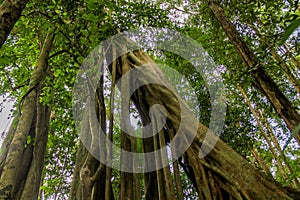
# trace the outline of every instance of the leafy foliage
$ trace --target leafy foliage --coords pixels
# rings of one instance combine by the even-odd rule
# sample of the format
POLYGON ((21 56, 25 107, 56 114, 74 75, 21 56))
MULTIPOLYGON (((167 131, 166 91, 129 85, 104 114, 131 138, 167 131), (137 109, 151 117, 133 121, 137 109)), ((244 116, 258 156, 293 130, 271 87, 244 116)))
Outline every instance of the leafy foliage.
MULTIPOLYGON (((241 69, 244 64, 222 29, 206 5, 200 1, 159 1, 155 2, 141 1, 134 2, 122 0, 118 1, 72 0, 38 0, 29 2, 23 14, 0 51, 0 94, 9 93, 11 98, 15 99, 14 111, 18 112, 18 107, 22 98, 26 93, 29 79, 36 65, 45 36, 51 31, 55 29, 56 35, 55 44, 48 63, 50 67, 49 76, 45 81, 40 100, 43 104, 51 106, 52 110, 51 121, 41 190, 44 199, 66 199, 69 192, 72 173, 75 163, 75 157, 79 142, 75 128, 71 111, 72 103, 72 91, 76 76, 82 62, 89 52, 101 42, 119 32, 148 26, 159 27, 166 27, 178 30, 196 40, 203 46, 218 65, 227 89, 227 103, 228 107, 225 125, 221 138, 240 154, 259 168, 250 150, 256 147, 260 155, 271 170, 274 178, 284 184, 290 185, 294 179, 299 179, 299 147, 294 140, 289 140, 291 134, 265 97, 254 89, 254 83, 248 72, 241 69), (242 86, 256 110, 261 110, 266 123, 270 125, 278 142, 283 149, 292 170, 288 180, 283 178, 264 138, 251 111, 237 87, 242 86)), ((246 42, 252 49, 270 75, 276 82, 284 93, 298 109, 300 101, 299 94, 291 85, 280 65, 272 56, 270 48, 274 48, 287 64, 296 78, 300 79, 299 70, 296 65, 299 61, 299 32, 294 32, 300 24, 300 17, 295 11, 298 5, 297 1, 284 1, 233 0, 220 2, 226 13, 246 42)), ((184 76, 186 82, 194 89, 198 104, 194 109, 199 111, 199 119, 204 125, 209 125, 211 104, 208 90, 202 77, 188 62, 176 55, 166 52, 147 50, 157 63, 165 63, 184 76)), ((183 171, 181 175, 185 192, 186 199, 195 199, 195 190, 183 171)), ((114 192, 119 193, 117 188, 120 178, 119 172, 114 172, 114 192)), ((120 130, 115 126, 114 141, 119 144, 120 130)), ((138 149, 142 148, 141 140, 138 140, 138 149)), ((284 158, 280 155, 280 162, 285 163, 284 158)), ((182 82, 182 88, 187 83, 182 82)), ((271 133, 265 126, 266 132, 271 133)))

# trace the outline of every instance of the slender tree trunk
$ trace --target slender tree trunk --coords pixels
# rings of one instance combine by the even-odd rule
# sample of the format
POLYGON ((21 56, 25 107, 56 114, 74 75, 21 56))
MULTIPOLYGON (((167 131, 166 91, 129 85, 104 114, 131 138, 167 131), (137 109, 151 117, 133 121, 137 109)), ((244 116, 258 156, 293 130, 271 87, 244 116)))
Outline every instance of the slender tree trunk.
MULTIPOLYGON (((120 179, 121 177, 120 192, 120 200, 133 200, 134 198, 134 186, 133 188, 134 180, 133 175, 132 173, 124 172, 121 171, 120 174, 121 172, 120 179)), ((131 151, 131 147, 130 140, 126 137, 131 137, 122 131, 121 134, 121 149, 123 149, 130 152, 131 151)), ((132 167, 133 163, 131 158, 122 157, 122 154, 121 157, 121 163, 127 166, 131 165, 132 167)))
POLYGON ((284 47, 284 49, 287 53, 286 52, 287 55, 298 69, 299 71, 300 69, 300 63, 295 57, 292 52, 289 51, 286 45, 282 46, 284 47))
POLYGON ((5 161, 8 153, 9 147, 12 141, 12 139, 14 136, 16 130, 16 126, 18 121, 18 117, 15 117, 8 131, 5 135, 5 138, 1 146, 0 151, 0 178, 2 173, 5 161))
MULTIPOLYGON (((185 198, 183 196, 183 192, 182 183, 180 178, 180 174, 179 165, 178 161, 174 161, 173 166, 174 172, 174 176, 176 188, 176 193, 177 199, 181 199, 185 198)), ((170 131, 170 134, 172 140, 174 137, 174 135, 173 131, 170 131)), ((173 156, 175 156, 174 154, 173 156)))
POLYGON ((141 195, 142 191, 141 184, 140 185, 140 180, 139 175, 141 174, 136 173, 132 176, 134 176, 134 193, 135 191, 134 198, 135 200, 139 200, 142 199, 142 193, 141 195))
MULTIPOLYGON (((136 188, 134 186, 134 181, 139 181, 135 179, 134 178, 134 174, 126 172, 121 171, 120 174, 121 181, 120 188, 120 200, 133 200, 134 198, 134 193, 136 188)), ((129 152, 131 151, 136 152, 136 149, 134 149, 133 140, 133 138, 122 130, 121 131, 121 149, 122 149, 129 152)), ((126 127, 127 130, 129 123, 130 125, 130 120, 129 116, 126 116, 126 108, 122 103, 121 106, 121 127, 126 127)), ((134 166, 134 160, 130 157, 125 157, 122 153, 121 156, 121 161, 120 165, 122 170, 122 166, 129 166, 132 170, 134 166)), ((126 82, 121 85, 121 90, 124 91, 121 98, 125 98, 129 93, 129 86, 126 82)), ((128 71, 129 67, 127 64, 124 56, 122 56, 121 59, 121 65, 125 67, 123 68, 128 71)))
MULTIPOLYGON (((28 91, 23 98, 24 102, 22 109, 22 113, 19 119, 17 127, 8 152, 7 157, 5 161, 3 171, 0 180, 0 199, 15 199, 15 196, 20 193, 19 188, 16 186, 20 184, 21 173, 27 174, 27 170, 25 173, 24 166, 24 162, 27 163, 26 165, 30 166, 31 159, 24 159, 27 154, 32 156, 32 150, 34 149, 28 150, 31 148, 25 148, 28 137, 29 136, 33 139, 35 136, 35 128, 34 128, 36 120, 36 110, 38 103, 38 95, 40 88, 41 81, 45 78, 48 65, 47 60, 49 56, 54 38, 53 34, 47 35, 47 37, 38 61, 36 69, 33 74, 30 80, 29 87, 28 91)), ((30 145, 33 145, 33 140, 30 145)), ((38 184, 41 181, 37 180, 38 184)))
POLYGON ((245 91, 239 86, 238 87, 242 94, 245 99, 245 100, 251 111, 258 125, 260 132, 267 143, 272 154, 276 162, 280 173, 282 177, 286 180, 288 179, 288 175, 286 173, 284 169, 284 167, 281 162, 273 145, 268 135, 264 129, 264 128, 257 113, 257 112, 251 104, 251 103, 245 91))
MULTIPOLYGON (((241 37, 233 24, 229 20, 226 16, 224 11, 216 0, 204 0, 208 5, 211 10, 223 28, 225 32, 229 38, 231 42, 235 47, 246 65, 249 68, 244 70, 250 70, 251 75, 257 83, 256 86, 260 91, 264 93, 276 111, 276 112, 285 122, 292 133, 296 127, 300 124, 300 116, 295 109, 292 104, 280 90, 269 75, 265 71, 254 54, 241 37)), ((299 139, 298 142, 300 143, 299 139)))
POLYGON ((257 151, 258 150, 252 149, 251 151, 253 155, 257 161, 260 165, 263 170, 269 175, 272 175, 269 168, 262 158, 260 157, 257 151))
POLYGON ((81 167, 82 167, 85 160, 87 154, 88 154, 86 149, 82 143, 80 142, 77 152, 75 164, 75 168, 74 168, 72 180, 71 187, 69 195, 69 200, 80 200, 79 193, 80 193, 80 189, 79 185, 80 181, 80 173, 81 167))
POLYGON ((286 75, 289 81, 294 87, 299 94, 300 92, 300 83, 298 79, 294 76, 290 68, 283 59, 276 51, 272 46, 272 45, 268 43, 264 36, 262 36, 260 32, 257 30, 255 26, 251 26, 254 30, 256 33, 256 34, 258 37, 262 42, 263 43, 267 45, 271 52, 272 57, 273 55, 274 60, 276 60, 278 64, 284 72, 286 75))
POLYGON ((29 0, 4 0, 1 5, 0 8, 0 50, 4 43, 13 27, 20 17, 22 12, 26 5, 29 0))
POLYGON ((278 62, 282 69, 285 73, 287 77, 290 82, 294 87, 299 94, 300 94, 300 83, 298 79, 294 76, 289 67, 280 56, 273 48, 270 48, 271 52, 272 55, 274 59, 278 62))
MULTIPOLYGON (((284 163, 284 164, 288 170, 289 173, 292 174, 294 173, 292 168, 289 163, 286 156, 283 152, 282 149, 279 144, 278 140, 275 135, 274 132, 271 127, 269 123, 266 119, 261 109, 259 110, 260 118, 264 124, 268 131, 269 135, 277 150, 284 163)), ((296 188, 298 188, 299 184, 297 177, 294 177, 293 181, 296 188)))

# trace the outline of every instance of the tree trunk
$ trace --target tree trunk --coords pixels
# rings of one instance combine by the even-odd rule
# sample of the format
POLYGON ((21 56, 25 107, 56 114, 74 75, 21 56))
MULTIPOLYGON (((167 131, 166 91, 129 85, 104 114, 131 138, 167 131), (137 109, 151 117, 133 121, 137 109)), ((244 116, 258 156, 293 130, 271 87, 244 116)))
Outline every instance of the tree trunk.
POLYGON ((18 119, 18 115, 13 121, 8 131, 5 135, 5 138, 1 146, 0 151, 0 178, 2 173, 5 161, 8 153, 9 147, 12 141, 12 139, 14 136, 16 130, 16 126, 18 119))
POLYGON ((260 157, 258 152, 256 151, 258 150, 252 149, 251 151, 253 155, 261 167, 268 175, 272 175, 269 168, 262 158, 260 157))
MULTIPOLYGON (((46 39, 38 61, 37 66, 30 80, 27 93, 23 97, 21 101, 24 100, 22 110, 15 133, 9 148, 0 180, 0 199, 17 199, 22 192, 22 187, 27 185, 30 183, 25 183, 26 177, 28 175, 28 171, 31 165, 34 164, 32 171, 34 174, 35 178, 40 178, 42 168, 41 161, 43 161, 43 155, 40 154, 44 152, 44 150, 46 143, 47 129, 49 122, 48 116, 50 113, 47 108, 39 107, 39 93, 41 90, 41 82, 46 76, 46 71, 48 67, 47 60, 49 56, 54 38, 54 34, 49 34, 46 39), (42 140, 40 141, 36 141, 33 145, 35 137, 42 140), (38 160, 32 162, 32 156, 38 159, 38 160), (30 136, 31 141, 30 144, 26 144, 30 136), (38 120, 40 124, 36 124, 38 120), (28 165, 28 169, 24 167, 28 165), (20 179, 24 177, 24 181, 20 179)), ((35 179, 37 185, 34 185, 34 192, 39 187, 40 180, 35 179)))
POLYGON ((288 179, 288 175, 286 173, 284 169, 284 167, 278 156, 276 151, 269 137, 269 136, 264 129, 263 125, 259 117, 257 112, 253 106, 252 105, 245 91, 239 85, 238 88, 241 92, 243 96, 255 119, 259 128, 261 134, 265 140, 268 145, 269 149, 271 152, 277 164, 279 171, 279 172, 284 179, 286 180, 288 179))
MULTIPOLYGON (((121 173, 120 177, 121 181, 120 188, 120 200, 133 200, 134 198, 134 189, 133 184, 134 186, 134 180, 133 175, 132 173, 124 172, 119 172, 121 173)), ((132 152, 132 147, 131 143, 130 136, 125 133, 122 130, 121 133, 121 149, 123 149, 130 152, 131 150, 132 152)), ((121 164, 128 166, 129 164, 132 168, 134 164, 131 158, 127 158, 122 155, 121 156, 121 164)))
MULTIPOLYGON (((86 144, 93 151, 100 151, 97 148, 98 142, 99 142, 102 147, 107 145, 102 141, 97 141, 98 127, 99 126, 95 126, 99 121, 101 125, 102 130, 106 130, 106 119, 105 102, 103 92, 103 76, 102 76, 97 87, 96 92, 96 114, 98 119, 91 118, 91 112, 93 108, 89 107, 86 109, 84 115, 85 115, 83 125, 80 131, 86 133, 81 136, 84 140, 89 142, 84 143, 80 143, 78 152, 77 154, 75 168, 73 174, 73 179, 71 185, 71 189, 69 197, 70 200, 105 200, 108 195, 108 199, 114 199, 113 196, 112 190, 107 191, 107 188, 111 188, 110 180, 107 184, 106 177, 107 167, 94 158, 86 149, 86 144)), ((101 156, 107 156, 106 153, 108 152, 100 152, 101 156)))
POLYGON ((299 71, 300 69, 300 63, 293 54, 294 53, 290 52, 286 45, 283 45, 283 47, 287 55, 298 69, 299 71))
POLYGON ((253 24, 251 27, 255 32, 258 37, 262 42, 263 43, 267 45, 270 51, 272 56, 273 56, 274 60, 276 60, 278 64, 284 72, 286 75, 289 81, 294 87, 299 94, 300 94, 300 84, 298 79, 293 74, 290 67, 287 63, 285 63, 284 59, 280 56, 272 46, 266 39, 253 24))
MULTIPOLYGON (((131 69, 136 69, 139 73, 135 74, 134 83, 142 83, 143 87, 138 87, 131 96, 131 99, 139 113, 143 125, 145 126, 151 123, 153 130, 156 130, 156 123, 161 120, 154 115, 151 118, 148 113, 152 105, 160 104, 164 106, 167 118, 162 131, 151 137, 143 138, 143 152, 151 152, 164 146, 169 143, 169 139, 176 135, 180 125, 184 134, 181 135, 176 146, 170 146, 168 151, 176 154, 178 149, 185 145, 189 145, 187 150, 178 161, 191 180, 198 192, 199 199, 279 199, 299 199, 300 191, 295 189, 281 186, 273 180, 261 173, 247 162, 247 161, 222 141, 217 138, 207 127, 200 123, 180 97, 172 91, 160 85, 169 85, 167 80, 152 59, 140 50, 132 52, 127 52, 126 47, 116 44, 112 44, 110 50, 107 46, 107 52, 122 51, 121 56, 114 61, 116 63, 109 66, 110 72, 112 72, 113 66, 116 67, 116 83, 127 72, 131 69), (211 145, 203 138, 208 137, 217 142, 216 144, 205 158, 199 157, 205 153, 201 151, 202 145, 211 145), (158 84, 148 84, 146 76, 152 79, 158 84), (186 144, 187 138, 194 138, 192 145, 186 144), (181 119, 188 119, 185 124, 181 124, 181 119), (193 135, 195 127, 197 132, 195 139, 193 135)), ((181 197, 175 193, 176 184, 179 184, 173 182, 169 166, 159 169, 155 171, 144 173, 144 191, 145 199, 149 200, 158 199, 164 200, 173 199, 181 199, 181 197)), ((155 158, 151 160, 145 160, 145 168, 149 167, 158 166, 157 164, 168 160, 163 152, 159 154, 155 154, 155 158)), ((132 189, 132 179, 128 185, 122 184, 121 190, 132 189)), ((101 179, 104 188, 108 184, 103 174, 96 179, 101 179)), ((123 192, 123 199, 132 198, 132 192, 123 192)), ((125 145, 124 135, 121 136, 121 144, 125 145)), ((88 188, 95 191, 95 185, 88 188)), ((90 123, 90 127, 80 127, 89 129, 93 126, 90 123)), ((94 120, 86 117, 82 120, 94 120)), ((104 110, 103 108, 99 114, 103 115, 104 110)), ((92 171, 89 176, 94 176, 92 171)), ((109 194, 101 194, 107 197, 109 194)), ((82 130, 83 133, 90 131, 82 130)), ((121 95, 124 91, 121 88, 121 95)), ((125 178, 125 173, 121 178, 125 178)), ((91 199, 96 199, 92 195, 91 199)), ((100 107, 96 105, 96 109, 100 107)), ((92 96, 94 91, 91 91, 92 96)), ((108 60, 112 58, 105 58, 108 60)))
MULTIPOLYGON (((181 116, 181 114, 178 110, 178 102, 173 98, 165 98, 173 95, 169 93, 171 92, 161 87, 149 86, 144 86, 142 90, 137 90, 142 94, 136 95, 142 97, 144 105, 139 105, 142 101, 139 99, 132 99, 138 109, 147 105, 159 104, 164 105, 168 113, 167 127, 177 127, 180 122, 180 118, 186 117, 190 120, 190 124, 185 124, 184 129, 187 136, 191 132, 191 128, 199 125, 198 133, 194 141, 186 154, 192 168, 196 176, 196 182, 198 186, 199 196, 204 196, 204 199, 209 199, 209 195, 213 199, 215 195, 212 188, 209 184, 211 180, 209 173, 203 175, 203 172, 210 172, 215 183, 214 187, 218 188, 224 196, 226 190, 228 195, 235 197, 241 196, 242 198, 249 199, 284 199, 292 199, 296 197, 296 193, 289 192, 288 190, 277 185, 274 181, 267 178, 251 166, 240 155, 233 151, 230 147, 220 140, 217 143, 211 152, 203 159, 199 159, 199 150, 202 144, 205 134, 211 134, 210 137, 216 137, 203 125, 198 123, 197 119, 192 114, 188 116, 181 116), (204 170, 200 170, 202 166, 204 170), (229 189, 225 188, 229 185, 229 189)), ((144 72, 147 76, 151 76, 165 84, 165 80, 160 77, 164 77, 153 61, 147 55, 140 51, 136 51, 133 55, 135 55, 135 58, 129 58, 130 62, 137 58, 141 61, 130 64, 131 68, 137 68, 144 72), (146 64, 140 67, 138 63, 146 64)), ((139 109, 140 114, 144 112, 139 109)), ((135 78, 139 81, 139 76, 135 78)), ((132 54, 126 54, 130 57, 132 54)), ((178 99, 178 101, 182 101, 182 99, 178 99)), ((187 107, 181 109, 188 109, 187 107)))
MULTIPOLYGON (((269 75, 265 71, 254 54, 241 37, 233 24, 229 21, 224 12, 224 11, 216 0, 204 0, 208 5, 211 10, 223 28, 225 32, 229 38, 231 42, 235 47, 246 65, 249 68, 244 70, 250 70, 251 75, 257 83, 255 86, 263 93, 264 93, 274 108, 279 117, 283 119, 291 132, 300 124, 300 116, 295 109, 292 104, 280 90, 269 75)), ((300 144, 298 137, 296 138, 300 144)))
POLYGON ((0 7, 0 50, 4 43, 13 27, 20 17, 22 12, 26 5, 29 0, 4 0, 0 7))
MULTIPOLYGON (((292 168, 289 163, 286 156, 282 150, 280 146, 277 138, 274 133, 274 132, 269 123, 265 117, 261 109, 259 109, 259 111, 260 117, 263 123, 267 129, 270 137, 278 152, 283 161, 284 165, 288 170, 289 173, 292 174, 294 173, 292 168)), ((298 177, 294 177, 293 180, 295 187, 298 188, 299 184, 298 177)))
MULTIPOLYGON (((39 190, 41 177, 42 177, 42 173, 44 164, 44 157, 46 149, 48 138, 48 134, 50 115, 50 107, 41 105, 38 101, 37 110, 37 117, 35 135, 35 141, 36 141, 34 145, 32 161, 27 175, 26 180, 22 194, 20 199, 23 200, 29 200, 38 199, 39 190)), ((39 101, 39 99, 36 100, 39 101)))
POLYGON ((79 186, 80 180, 80 171, 83 164, 85 160, 87 153, 87 151, 83 144, 80 142, 77 152, 75 164, 72 180, 71 187, 69 195, 69 200, 80 200, 79 195, 80 190, 79 186))

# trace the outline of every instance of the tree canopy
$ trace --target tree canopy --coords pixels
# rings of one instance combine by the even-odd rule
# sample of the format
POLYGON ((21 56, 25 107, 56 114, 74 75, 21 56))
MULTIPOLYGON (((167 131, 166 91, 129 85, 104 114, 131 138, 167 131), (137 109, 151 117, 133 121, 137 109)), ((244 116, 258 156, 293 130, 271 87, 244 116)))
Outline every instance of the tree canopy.
POLYGON ((143 1, 119 0, 115 1, 77 0, 12 1, 2 0, 0 8, 0 101, 0 112, 8 107, 7 100, 15 102, 9 118, 0 125, 12 124, 1 134, 0 165, 0 199, 56 199, 87 200, 116 199, 300 199, 299 185, 300 171, 299 159, 300 129, 300 95, 299 12, 299 1, 259 1, 255 0, 227 1, 214 0, 192 1, 143 1), (120 150, 112 151, 112 144, 127 152, 145 154, 166 148, 151 159, 145 156, 143 169, 139 170, 139 161, 120 150), (211 74, 208 78, 193 66, 203 64, 211 74), (226 104, 226 110, 218 110, 220 114, 213 118, 215 105, 226 104), (140 39, 128 36, 135 30, 148 36, 140 39), (133 71, 128 84, 121 82, 129 71, 133 71), (214 126, 218 127, 218 120, 222 120, 220 134, 216 136, 214 126), (127 124, 132 124, 134 135, 128 134, 127 124), (200 52, 191 51, 193 44, 199 44, 200 52), (126 106, 118 106, 129 94, 126 106), (99 136, 100 128, 105 133, 104 139, 99 136), (73 110, 80 102, 80 113, 73 110), (109 162, 115 162, 119 167, 112 167, 109 162), (182 35, 178 40, 174 39, 177 33, 182 35), (167 45, 155 48, 158 43, 167 45), (120 36, 118 40, 112 40, 116 35, 120 36), (145 47, 138 42, 150 44, 145 47), (161 41, 150 41, 158 37, 161 41), (121 36, 125 32, 129 38, 121 36), (148 138, 147 129, 152 134, 148 138), (168 157, 176 158, 171 162, 168 157), (220 81, 224 87, 221 91, 220 81), (202 64, 197 62, 200 57, 202 64))

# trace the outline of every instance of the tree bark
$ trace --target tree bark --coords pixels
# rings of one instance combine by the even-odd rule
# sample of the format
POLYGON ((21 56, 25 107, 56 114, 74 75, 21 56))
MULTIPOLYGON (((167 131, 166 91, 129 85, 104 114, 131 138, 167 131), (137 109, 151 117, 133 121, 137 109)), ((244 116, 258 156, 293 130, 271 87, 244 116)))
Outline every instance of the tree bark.
MULTIPOLYGON (((45 155, 48 138, 48 133, 50 118, 50 107, 41 105, 41 103, 37 102, 37 117, 35 134, 35 138, 32 161, 27 175, 26 180, 22 194, 20 199, 25 200, 29 200, 38 199, 40 184, 40 180, 41 180, 44 163, 44 155, 45 155)), ((37 101, 39 101, 39 98, 37 98, 37 101)))
MULTIPOLYGON (((135 199, 134 196, 134 192, 135 192, 137 188, 134 187, 134 181, 138 181, 134 179, 134 175, 133 173, 123 172, 121 170, 120 175, 121 180, 120 189, 120 200, 131 200, 135 199)), ((133 142, 134 138, 133 138, 129 135, 123 131, 121 129, 121 149, 128 151, 137 151, 134 148, 133 142)), ((134 166, 134 161, 130 157, 128 158, 121 154, 120 162, 121 168, 122 170, 122 166, 129 166, 132 170, 134 166)), ((130 118, 124 114, 126 109, 126 108, 122 103, 121 105, 121 127, 125 127, 126 125, 130 124, 130 118)), ((124 91, 121 98, 128 94, 129 94, 128 85, 122 84, 121 86, 121 90, 124 91)), ((121 58, 121 64, 124 68, 126 71, 129 67, 126 62, 126 59, 123 55, 121 58)), ((138 188, 139 191, 141 189, 139 188, 138 188)))
POLYGON ((80 173, 81 167, 82 167, 85 160, 87 154, 88 154, 86 149, 82 143, 80 142, 77 152, 75 164, 72 180, 71 187, 69 195, 69 200, 80 200, 79 196, 80 188, 78 183, 80 183, 80 173))
POLYGON ((268 145, 269 149, 271 152, 276 162, 280 173, 282 177, 286 180, 288 179, 288 176, 285 171, 284 168, 283 164, 282 164, 272 143, 270 140, 269 136, 266 131, 265 131, 262 123, 258 115, 257 111, 252 105, 246 93, 243 89, 242 87, 238 86, 238 88, 241 92, 243 96, 255 119, 259 128, 261 134, 265 140, 268 145))
MULTIPOLYGON (((132 173, 124 172, 121 171, 120 174, 121 181, 120 188, 120 200, 133 200, 134 198, 134 186, 133 188, 134 180, 133 175, 132 173)), ((121 133, 121 149, 123 149, 130 152, 132 150, 131 147, 131 143, 129 138, 130 136, 125 133, 122 130, 121 133)), ((134 164, 131 158, 127 158, 122 155, 121 156, 121 166, 122 164, 124 165, 133 167, 134 164)))
MULTIPOLYGON (((86 108, 84 115, 85 115, 81 132, 84 132, 84 140, 88 140, 88 143, 80 143, 78 152, 76 157, 76 161, 75 168, 73 174, 73 179, 71 185, 71 189, 69 197, 70 200, 105 200, 108 195, 112 200, 113 198, 112 189, 109 194, 106 194, 106 166, 97 160, 89 153, 84 145, 91 145, 88 147, 94 151, 99 151, 97 146, 99 141, 101 146, 107 145, 101 141, 97 140, 98 129, 95 125, 100 122, 102 130, 106 130, 106 119, 105 102, 103 92, 103 76, 102 76, 97 87, 96 92, 96 111, 97 119, 93 119, 91 116, 91 109, 94 109, 90 107, 86 108)), ((100 152, 101 156, 106 156, 106 151, 102 151, 104 152, 100 152)), ((109 181, 109 187, 111 187, 111 183, 109 181)))
MULTIPOLYGON (((209 130, 209 129, 200 123, 198 121, 192 113, 183 117, 178 109, 178 102, 183 101, 182 99, 166 98, 174 95, 170 91, 160 87, 147 85, 141 90, 137 88, 139 95, 133 95, 132 99, 143 119, 145 117, 143 107, 147 108, 149 105, 158 104, 164 105, 168 114, 167 127, 177 127, 182 117, 190 119, 189 123, 184 125, 184 131, 187 136, 192 132, 191 128, 199 125, 197 136, 194 141, 186 153, 186 155, 194 172, 195 177, 195 181, 198 186, 199 196, 203 196, 204 199, 217 198, 213 191, 219 190, 224 199, 226 195, 236 198, 253 199, 291 199, 295 198, 299 195, 299 191, 281 187, 275 181, 270 179, 255 169, 243 158, 222 141, 220 139, 210 153, 203 159, 199 158, 199 150, 204 140, 204 136, 208 134, 212 137, 216 137, 209 130), (214 190, 210 184, 211 176, 215 182, 214 190), (206 175, 202 172, 207 172, 206 175), (138 99, 134 98, 141 97, 138 99)), ((162 82, 162 84, 166 84, 163 74, 157 67, 155 63, 143 52, 139 51, 127 54, 131 68, 135 68, 153 78, 162 82), (140 61, 132 63, 136 58, 140 61), (135 55, 135 59, 130 57, 135 55)), ((154 194, 150 199, 155 199, 154 194)), ((189 109, 186 107, 182 107, 181 109, 189 109)), ((137 77, 138 81, 143 81, 137 77)))
POLYGON ((16 126, 18 119, 18 117, 15 117, 8 131, 5 136, 5 138, 1 146, 0 151, 0 178, 2 173, 5 161, 8 153, 9 147, 12 141, 12 139, 14 136, 16 130, 16 126))
POLYGON ((293 74, 290 67, 285 61, 276 51, 272 46, 266 39, 259 31, 255 26, 251 26, 251 27, 256 33, 256 34, 258 37, 262 42, 263 43, 267 45, 270 51, 272 56, 273 56, 274 60, 276 60, 278 64, 284 72, 286 75, 289 81, 294 87, 299 94, 300 94, 300 83, 298 79, 293 74))
MULTIPOLYGON (((248 69, 244 70, 250 70, 251 75, 257 83, 256 85, 257 89, 264 93, 274 108, 279 117, 283 119, 291 132, 300 124, 300 116, 295 109, 292 104, 287 98, 280 90, 272 79, 266 72, 252 51, 243 40, 236 29, 234 25, 229 20, 226 16, 224 11, 216 0, 203 0, 207 4, 223 28, 228 37, 237 50, 246 65, 248 69)), ((296 138, 300 144, 300 142, 297 137, 296 138)))
POLYGON ((258 150, 252 149, 251 151, 253 155, 257 161, 260 165, 263 170, 269 175, 272 175, 269 168, 262 158, 260 157, 257 151, 258 150))
POLYGON ((290 52, 286 45, 283 45, 283 47, 287 55, 298 69, 299 71, 300 69, 300 63, 296 58, 291 51, 290 52))
MULTIPOLYGON (((0 180, 0 195, 1 199, 14 199, 18 189, 15 185, 19 184, 18 180, 20 176, 19 172, 28 174, 22 170, 22 161, 26 162, 30 162, 30 160, 23 160, 23 157, 26 149, 25 146, 30 132, 34 123, 36 115, 36 110, 39 97, 38 98, 39 89, 41 82, 45 77, 47 73, 46 72, 48 66, 47 62, 52 46, 54 38, 54 34, 49 34, 46 39, 46 41, 41 52, 36 68, 30 80, 28 90, 23 98, 24 102, 21 115, 12 141, 5 161, 3 171, 0 180)), ((32 134, 33 139, 35 134, 32 134)))
POLYGON ((29 0, 4 0, 0 7, 0 50, 2 46, 7 38, 13 27, 20 17, 22 12, 26 5, 29 0))
MULTIPOLYGON (((187 173, 193 184, 197 188, 199 199, 293 199, 297 199, 300 193, 299 190, 283 187, 251 166, 247 161, 222 141, 217 138, 207 127, 200 123, 180 97, 169 89, 160 85, 170 84, 155 63, 150 57, 140 50, 132 52, 127 52, 125 46, 111 45, 115 48, 122 51, 122 56, 115 61, 114 67, 116 67, 116 82, 130 69, 136 69, 139 73, 135 74, 135 83, 144 83, 131 95, 131 99, 140 116, 144 126, 150 123, 154 126, 160 119, 154 117, 150 118, 149 113, 151 106, 156 104, 163 105, 166 111, 167 120, 164 126, 163 131, 151 137, 143 138, 143 152, 152 152, 167 144, 172 136, 176 134, 180 124, 184 135, 178 142, 178 146, 170 146, 169 151, 176 153, 178 149, 185 145, 188 137, 193 137, 194 139, 192 143, 183 155, 184 159, 179 159, 180 164, 187 173), (216 144, 205 158, 200 158, 201 150, 201 145, 210 145, 208 142, 204 143, 206 137, 218 140, 216 144), (146 77, 150 77, 158 84, 148 84, 146 77), (186 123, 181 126, 181 119, 189 119, 186 123), (197 132, 195 138, 193 134, 195 126, 197 132), (129 69, 123 69, 129 67, 129 69)), ((145 199, 149 200, 158 199, 164 200, 181 198, 174 193, 176 185, 173 181, 168 166, 167 167, 150 172, 144 173, 144 191, 145 199)), ((166 156, 162 154, 157 155, 151 160, 145 160, 145 168, 148 166, 155 167, 160 162, 167 162, 166 156)), ((108 183, 103 175, 97 178, 102 177, 103 189, 108 183)), ((130 183, 127 188, 123 182, 123 189, 133 189, 130 183)), ((132 197, 132 193, 128 192, 123 194, 132 197)), ((107 52, 112 52, 117 50, 108 48, 107 52)), ((111 73, 113 68, 110 64, 109 68, 111 73)), ((105 107, 100 113, 102 115, 105 111, 105 107)), ((128 198, 128 196, 122 196, 122 198, 128 198)), ((120 140, 124 140, 123 136, 120 140)), ((82 120, 89 120, 85 118, 82 120)))

